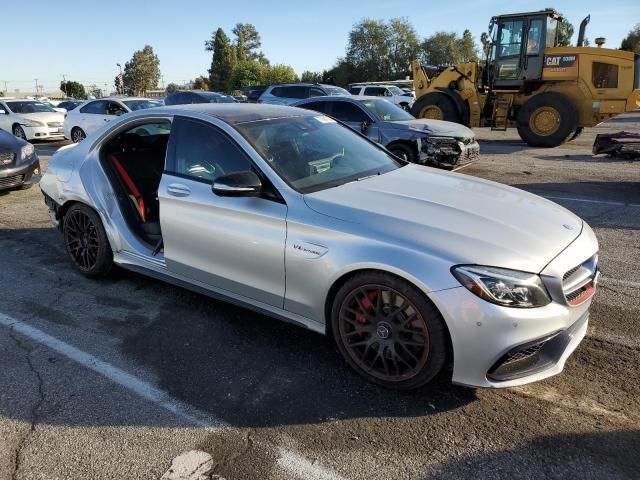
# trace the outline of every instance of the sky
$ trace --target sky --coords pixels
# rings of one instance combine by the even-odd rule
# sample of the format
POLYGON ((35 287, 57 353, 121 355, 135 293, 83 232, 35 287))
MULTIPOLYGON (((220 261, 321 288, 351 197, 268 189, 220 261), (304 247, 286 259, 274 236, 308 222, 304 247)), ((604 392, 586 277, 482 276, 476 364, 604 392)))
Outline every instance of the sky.
POLYGON ((212 53, 204 51, 204 43, 219 26, 229 34, 237 22, 253 23, 262 37, 262 50, 272 63, 290 64, 298 74, 305 70, 319 71, 330 68, 345 51, 349 32, 353 24, 366 17, 385 20, 396 17, 408 17, 421 39, 438 31, 471 31, 477 39, 486 29, 491 16, 496 14, 532 11, 553 7, 565 14, 575 27, 574 41, 582 18, 591 13, 587 36, 592 40, 599 35, 607 38, 607 47, 618 48, 622 39, 640 19, 640 0, 564 0, 555 3, 551 0, 472 1, 468 0, 448 1, 368 0, 353 2, 341 0, 303 1, 286 0, 276 1, 244 0, 240 2, 212 0, 156 0, 152 2, 136 0, 111 0, 104 2, 68 0, 36 0, 17 2, 2 0, 0 16, 3 20, 0 49, 0 89, 13 96, 16 88, 23 93, 34 92, 36 77, 46 91, 55 90, 64 75, 69 79, 112 89, 114 76, 119 72, 116 63, 124 64, 134 52, 149 43, 159 57, 163 83, 181 83, 207 73, 212 53))

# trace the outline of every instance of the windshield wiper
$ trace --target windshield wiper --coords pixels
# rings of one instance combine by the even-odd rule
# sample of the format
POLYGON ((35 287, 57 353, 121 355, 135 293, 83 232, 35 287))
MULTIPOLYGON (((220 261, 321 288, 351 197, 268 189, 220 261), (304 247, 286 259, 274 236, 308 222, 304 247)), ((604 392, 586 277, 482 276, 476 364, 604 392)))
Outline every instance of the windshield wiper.
POLYGON ((376 173, 369 175, 357 178, 356 180, 359 181, 368 179, 373 177, 378 176, 382 173, 380 172, 376 172, 376 173))

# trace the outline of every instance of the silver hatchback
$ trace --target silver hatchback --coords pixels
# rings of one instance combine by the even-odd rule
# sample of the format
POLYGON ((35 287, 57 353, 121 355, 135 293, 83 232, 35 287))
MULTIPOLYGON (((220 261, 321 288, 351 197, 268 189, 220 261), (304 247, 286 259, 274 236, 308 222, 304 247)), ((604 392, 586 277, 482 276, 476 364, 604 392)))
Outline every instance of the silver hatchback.
POLYGON ((123 115, 75 145, 64 147, 53 156, 40 185, 53 220, 60 228, 70 260, 87 277, 107 276, 113 264, 241 305, 333 337, 345 359, 361 376, 386 387, 406 389, 422 386, 452 364, 452 382, 481 387, 506 387, 538 380, 560 372, 566 360, 586 333, 589 309, 598 278, 597 240, 588 225, 569 211, 540 197, 492 182, 403 162, 360 134, 317 112, 287 107, 240 104, 200 105, 152 109, 123 115))

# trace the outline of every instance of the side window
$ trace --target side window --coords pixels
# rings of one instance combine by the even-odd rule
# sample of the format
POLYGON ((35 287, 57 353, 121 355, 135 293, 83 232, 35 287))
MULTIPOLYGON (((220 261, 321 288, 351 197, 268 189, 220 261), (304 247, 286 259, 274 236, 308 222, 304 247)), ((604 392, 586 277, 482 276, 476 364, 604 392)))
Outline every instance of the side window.
POLYGON ((203 123, 182 118, 178 118, 174 123, 171 135, 172 152, 169 156, 167 163, 168 172, 209 183, 221 176, 240 171, 250 170, 253 166, 249 160, 235 143, 216 127, 203 123))
POLYGON ((94 101, 96 102, 91 102, 86 105, 80 109, 80 113, 99 114, 107 114, 107 101, 94 101))
POLYGON ((108 102, 107 110, 107 114, 110 115, 114 115, 118 116, 127 113, 127 111, 121 105, 116 102, 108 102))
POLYGON ((360 93, 361 87, 352 87, 349 89, 349 93, 353 95, 359 95, 360 93))
POLYGON ((309 97, 324 96, 326 96, 327 95, 323 89, 316 87, 310 87, 309 91, 310 89, 309 97))
POLYGON ((271 91, 271 95, 279 97, 283 97, 285 96, 284 92, 285 88, 283 87, 274 87, 271 91))
POLYGON ((592 82, 595 88, 618 88, 618 65, 610 64, 599 62, 593 62, 592 67, 592 82))
POLYGON ((287 97, 290 98, 295 98, 299 99, 308 98, 309 96, 309 88, 305 86, 290 86, 292 87, 288 87, 287 97))
POLYGON ((364 91, 364 95, 367 96, 378 96, 379 94, 380 88, 378 87, 366 87, 364 91))
POLYGON ((299 106, 302 108, 315 111, 322 113, 326 113, 327 111, 327 106, 328 106, 330 102, 312 102, 299 106))
POLYGON ((337 101, 333 102, 333 106, 331 115, 337 119, 344 122, 361 123, 370 119, 361 109, 361 108, 352 103, 344 101, 337 101))
POLYGON ((529 27, 528 31, 527 44, 527 55, 533 55, 531 56, 539 55, 544 45, 541 45, 542 39, 542 33, 543 23, 541 19, 536 19, 531 21, 529 27))

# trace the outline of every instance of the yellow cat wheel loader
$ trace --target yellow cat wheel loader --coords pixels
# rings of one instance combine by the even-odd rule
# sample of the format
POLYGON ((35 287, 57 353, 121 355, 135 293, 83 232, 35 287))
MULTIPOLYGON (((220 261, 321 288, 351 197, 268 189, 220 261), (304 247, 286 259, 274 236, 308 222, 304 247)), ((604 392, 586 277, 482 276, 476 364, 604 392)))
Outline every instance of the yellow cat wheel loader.
POLYGON ((466 63, 436 69, 422 66, 418 61, 413 63, 413 78, 416 100, 411 111, 415 117, 446 120, 461 123, 471 127, 489 127, 493 130, 503 130, 515 126, 524 142, 536 147, 554 147, 577 137, 584 127, 593 126, 618 114, 640 108, 640 56, 631 52, 602 48, 605 38, 596 39, 597 47, 583 47, 586 26, 590 19, 589 15, 582 21, 576 47, 558 47, 558 32, 562 17, 551 8, 538 12, 511 14, 492 17, 489 27, 491 42, 489 54, 484 64, 466 63))

